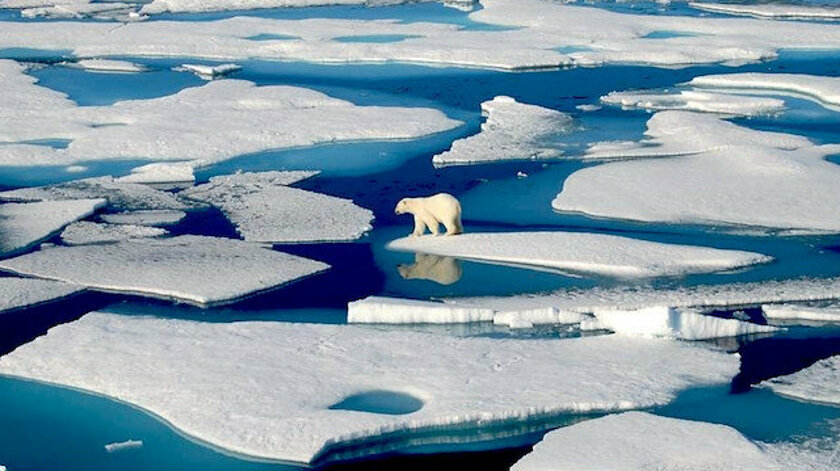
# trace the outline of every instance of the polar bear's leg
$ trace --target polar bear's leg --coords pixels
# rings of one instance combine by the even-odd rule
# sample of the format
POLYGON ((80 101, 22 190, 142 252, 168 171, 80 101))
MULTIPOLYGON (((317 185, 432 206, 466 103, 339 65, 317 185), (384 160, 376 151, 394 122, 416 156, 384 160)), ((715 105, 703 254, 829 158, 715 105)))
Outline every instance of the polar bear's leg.
POLYGON ((416 214, 414 216, 414 230, 411 235, 411 236, 415 237, 420 236, 424 234, 426 229, 426 225, 420 215, 416 214))
POLYGON ((430 211, 424 211, 418 214, 423 218, 423 221, 430 231, 432 235, 437 236, 439 235, 439 226, 440 222, 430 211))
POLYGON ((447 221, 443 223, 446 229, 445 235, 449 236, 461 234, 463 233, 463 229, 460 217, 456 217, 451 220, 447 221))

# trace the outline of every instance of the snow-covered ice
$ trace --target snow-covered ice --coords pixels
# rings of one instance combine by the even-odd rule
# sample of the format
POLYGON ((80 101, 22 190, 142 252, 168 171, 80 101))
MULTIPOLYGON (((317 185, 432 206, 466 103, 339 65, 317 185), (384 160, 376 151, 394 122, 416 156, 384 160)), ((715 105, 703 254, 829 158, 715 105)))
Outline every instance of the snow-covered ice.
POLYGON ((762 306, 762 312, 765 318, 772 321, 783 321, 787 322, 800 321, 827 322, 836 322, 840 323, 840 309, 815 307, 791 304, 766 304, 762 306))
POLYGON ((44 201, 56 201, 73 199, 92 198, 105 199, 110 207, 128 210, 181 210, 189 208, 191 204, 170 193, 158 190, 142 184, 122 182, 117 181, 110 177, 93 178, 78 180, 38 187, 30 187, 0 192, 0 201, 17 201, 21 202, 44 201))
POLYGON ((195 180, 192 163, 152 163, 132 169, 130 174, 117 178, 117 182, 140 183, 155 186, 161 186, 183 184, 192 184, 195 180))
POLYGON ((767 262, 771 258, 754 253, 693 246, 659 243, 603 234, 563 232, 521 232, 469 233, 448 237, 423 236, 402 238, 388 244, 388 249, 456 257, 485 262, 503 264, 543 270, 587 273, 620 277, 647 277, 680 275, 690 273, 717 272, 767 262))
POLYGON ((531 160, 556 158, 562 155, 559 144, 550 142, 553 135, 570 132, 572 125, 572 118, 565 113, 534 105, 521 103, 510 97, 498 96, 481 104, 482 115, 487 118, 478 134, 462 139, 454 141, 450 149, 433 157, 433 163, 437 166, 472 164, 514 160, 531 160))
POLYGON ((781 111, 785 108, 784 101, 775 98, 746 96, 693 90, 677 90, 669 92, 636 91, 612 92, 600 98, 602 103, 630 109, 640 108, 652 111, 667 110, 678 110, 703 112, 739 116, 751 116, 769 114, 781 111))
MULTIPOLYGON (((264 151, 345 141, 366 140, 412 139, 452 129, 462 124, 436 109, 411 107, 361 106, 308 89, 290 86, 257 86, 252 82, 236 80, 212 81, 203 86, 186 88, 172 95, 149 99, 121 101, 109 106, 78 106, 64 95, 36 84, 36 79, 24 73, 24 67, 13 61, 0 60, 0 120, 3 124, 0 133, 0 166, 68 166, 91 161, 138 159, 207 165, 241 155, 264 151), (27 143, 46 139, 66 139, 71 141, 65 149, 27 143)), ((144 181, 143 173, 156 175, 164 169, 147 167, 136 177, 129 176, 126 181, 144 181)), ((98 23, 79 22, 69 24, 97 29, 98 23)), ((60 23, 48 22, 50 33, 60 30, 60 23)), ((179 22, 184 27, 201 23, 179 22)), ((4 38, 8 23, 3 22, 4 38)))
POLYGON ((141 448, 143 445, 143 441, 130 439, 125 441, 106 444, 104 447, 107 452, 110 453, 131 449, 141 448))
POLYGON ((329 266, 320 262, 275 251, 242 241, 210 237, 186 235, 172 238, 130 240, 112 244, 59 247, 0 261, 0 269, 25 275, 74 283, 103 291, 133 294, 166 299, 173 299, 202 306, 228 303, 326 270, 329 266))
POLYGON ((646 412, 627 412, 589 420, 549 432, 533 450, 513 466, 512 471, 641 471, 646 470, 669 471, 708 471, 715 470, 748 471, 781 471, 782 469, 771 455, 764 453, 761 448, 730 426, 657 416, 646 412))
POLYGON ((595 217, 612 218, 648 222, 683 223, 732 226, 748 226, 770 230, 805 232, 840 232, 840 166, 826 160, 827 156, 840 151, 840 146, 832 145, 819 146, 800 136, 748 129, 707 114, 672 111, 656 113, 648 122, 647 139, 635 145, 608 148, 598 147, 588 155, 592 158, 618 158, 675 156, 670 158, 641 158, 604 164, 579 170, 568 177, 551 206, 558 211, 580 213, 595 217))
POLYGON ((60 64, 66 67, 82 69, 87 71, 105 73, 136 73, 148 71, 148 68, 142 65, 127 61, 122 60, 100 59, 84 59, 73 62, 68 61, 60 64))
POLYGON ((683 340, 702 340, 733 337, 751 334, 764 333, 778 331, 776 327, 756 324, 735 319, 726 319, 702 314, 689 310, 672 308, 665 306, 654 306, 636 310, 598 310, 593 313, 597 321, 597 329, 608 329, 620 335, 630 335, 671 338, 683 340))
POLYGON ((449 324, 460 323, 493 322, 495 311, 478 307, 460 307, 438 302, 373 296, 348 303, 347 323, 400 324, 449 324))
POLYGON ((80 245, 115 242, 133 239, 159 237, 169 234, 167 230, 161 228, 120 224, 104 224, 88 221, 80 221, 69 225, 62 231, 61 236, 62 241, 68 245, 80 245))
POLYGON ((805 401, 836 405, 840 406, 840 356, 834 356, 819 361, 808 367, 793 374, 771 379, 761 383, 779 394, 805 401))
MULTIPOLYGON (((143 6, 140 12, 151 15, 168 12, 176 13, 221 11, 228 10, 247 10, 251 9, 305 7, 341 5, 362 5, 372 7, 380 5, 394 5, 413 2, 418 0, 152 0, 143 6)), ((470 9, 477 4, 479 0, 439 0, 444 4, 459 8, 470 9)))
POLYGON ((64 226, 91 215, 98 209, 105 205, 105 199, 78 199, 74 200, 0 204, 0 256, 5 257, 24 251, 59 232, 64 226))
POLYGON ((748 16, 770 19, 797 19, 820 20, 840 20, 840 8, 833 6, 804 5, 787 3, 783 4, 743 4, 721 3, 689 2, 690 7, 697 9, 717 13, 748 16))
POLYGON ((373 213, 369 210, 359 207, 350 200, 286 186, 313 175, 313 172, 272 172, 242 173, 211 178, 209 182, 183 191, 182 195, 217 206, 235 225, 240 235, 247 241, 274 243, 340 241, 357 239, 372 228, 373 213))
POLYGON ((840 77, 799 74, 769 73, 735 73, 698 76, 687 82, 688 85, 703 88, 730 90, 737 90, 754 93, 760 91, 773 92, 786 95, 803 96, 824 105, 835 107, 840 106, 840 77))
POLYGON ((87 0, 0 0, 0 8, 16 8, 21 9, 21 15, 25 18, 35 18, 39 17, 69 19, 76 19, 86 17, 92 17, 98 19, 126 21, 137 21, 144 18, 136 12, 135 4, 131 1, 123 2, 109 0, 105 1, 87 0))
POLYGON ((212 80, 217 79, 241 70, 243 68, 237 64, 229 63, 224 64, 212 65, 190 64, 183 64, 180 66, 175 68, 174 70, 192 72, 200 78, 204 80, 212 80))
MULTIPOLYGON (((428 432, 440 429, 441 444, 447 441, 446 426, 464 429, 505 424, 526 427, 529 419, 544 421, 561 414, 632 409, 667 403, 680 391, 689 387, 727 383, 738 370, 739 357, 685 343, 663 340, 608 336, 549 342, 509 339, 463 338, 405 331, 388 331, 361 327, 269 322, 211 323, 97 313, 90 314, 75 322, 53 328, 45 335, 0 359, 0 373, 77 388, 109 396, 150 411, 184 433, 226 450, 255 457, 309 462, 347 444, 361 445, 379 438, 377 452, 390 451, 389 437, 402 447, 416 430, 426 445, 433 445, 428 432), (348 397, 370 391, 385 391, 413 396, 423 403, 421 410, 401 415, 330 409, 348 397)), ((467 439, 462 432, 454 440, 467 439)))
POLYGON ((83 291, 84 287, 55 281, 26 278, 0 277, 0 313, 26 308, 68 297, 83 291))
POLYGON ((138 211, 133 211, 100 215, 100 218, 105 222, 113 224, 124 224, 142 226, 165 226, 177 224, 186 216, 185 212, 177 210, 140 210, 138 211))

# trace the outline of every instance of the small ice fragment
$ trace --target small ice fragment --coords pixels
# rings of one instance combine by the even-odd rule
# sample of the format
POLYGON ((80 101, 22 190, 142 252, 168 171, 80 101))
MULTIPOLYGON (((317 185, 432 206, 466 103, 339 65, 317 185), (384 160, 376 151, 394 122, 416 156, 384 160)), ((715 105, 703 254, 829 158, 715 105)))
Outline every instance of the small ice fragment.
POLYGON ((210 65, 188 64, 183 64, 182 66, 174 68, 175 71, 185 71, 194 73, 203 80, 212 80, 220 77, 225 76, 242 69, 242 67, 236 64, 229 63, 212 66, 210 65))
POLYGON ((125 450, 130 449, 134 449, 139 448, 143 446, 143 441, 130 439, 122 442, 116 442, 108 444, 104 446, 106 452, 111 453, 125 450))

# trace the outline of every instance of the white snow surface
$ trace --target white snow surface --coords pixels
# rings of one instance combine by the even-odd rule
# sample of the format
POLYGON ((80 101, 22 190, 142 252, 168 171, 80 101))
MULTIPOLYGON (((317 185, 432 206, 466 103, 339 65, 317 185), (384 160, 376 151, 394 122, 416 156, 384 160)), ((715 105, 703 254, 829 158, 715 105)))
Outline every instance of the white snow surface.
POLYGON ((814 307, 791 304, 766 304, 762 306, 762 312, 765 318, 769 320, 794 321, 835 322, 840 322, 840 309, 814 307))
POLYGON ((806 401, 840 406, 840 356, 834 356, 818 361, 809 367, 792 374, 767 380, 762 383, 778 394, 806 401))
POLYGON ((136 12, 136 6, 130 2, 123 2, 111 1, 95 2, 91 0, 0 0, 0 8, 16 8, 21 9, 21 15, 25 18, 33 18, 42 17, 51 18, 74 19, 86 17, 92 17, 97 19, 127 21, 136 21, 143 18, 136 12))
POLYGON ((757 445, 729 426, 657 416, 646 412, 627 412, 585 421, 550 432, 524 457, 512 467, 512 471, 634 471, 652 470, 661 471, 709 471, 725 469, 732 471, 781 471, 782 469, 771 455, 766 454, 757 445))
MULTIPOLYGON (((46 335, 0 359, 0 373, 77 388, 116 398, 150 411, 184 433, 220 448, 255 457, 310 462, 336 446, 395 433, 404 437, 412 432, 459 425, 524 424, 530 419, 545 418, 565 413, 622 410, 666 403, 686 387, 726 383, 738 370, 738 356, 671 341, 607 336, 549 342, 509 339, 463 338, 405 331, 386 331, 359 327, 268 322, 211 323, 94 313, 75 322, 55 327, 46 335), (390 391, 412 395, 424 403, 420 410, 400 416, 329 408, 350 396, 369 391, 390 391)), ((377 450, 388 451, 387 443, 377 450)))
POLYGON ((201 306, 223 304, 278 287, 301 278, 326 270, 329 266, 320 262, 275 251, 242 241, 211 237, 186 235, 172 238, 128 240, 112 244, 54 248, 0 261, 1 269, 25 275, 74 283, 102 291, 132 294, 167 299, 174 299, 201 306))
POLYGON ((1 277, 0 282, 0 313, 30 307, 68 297, 83 291, 84 287, 54 281, 26 278, 1 277))
POLYGON ((180 183, 191 183, 195 181, 192 163, 152 163, 132 169, 130 174, 117 178, 117 182, 138 183, 153 185, 180 183))
POLYGON ((636 310, 597 310, 593 312, 598 322, 598 329, 608 329, 620 335, 629 335, 672 338, 682 340, 702 340, 733 337, 750 334, 773 332, 779 330, 775 327, 755 324, 734 319, 726 319, 702 314, 689 310, 672 308, 665 306, 654 306, 636 310))
POLYGON ((133 225, 117 224, 104 224, 88 221, 80 221, 69 225, 62 231, 61 236, 62 241, 68 245, 80 245, 115 242, 134 239, 158 237, 164 236, 168 234, 167 230, 159 228, 133 225))
POLYGON ((798 19, 821 20, 835 20, 840 19, 840 8, 828 6, 785 4, 735 4, 721 3, 689 2, 690 7, 711 12, 771 19, 798 19))
MULTIPOLYGON (((25 74, 23 66, 13 61, 0 60, 0 124, 0 166, 68 166, 91 161, 141 159, 207 165, 241 155, 263 151, 353 140, 411 139, 451 129, 463 123, 448 118, 439 110, 413 107, 358 106, 350 102, 330 97, 314 90, 290 86, 257 86, 252 82, 236 80, 217 80, 198 87, 190 87, 171 95, 150 99, 121 101, 109 106, 78 106, 61 93, 37 85, 35 78, 25 74), (69 145, 63 149, 26 142, 45 139, 70 139, 69 145)), ((98 29, 99 23, 79 22, 67 24, 98 29)), ((61 30, 59 22, 50 22, 50 33, 61 30)), ((179 22, 179 28, 202 22, 179 22)), ((10 23, 3 23, 4 36, 10 23)), ((161 170, 147 168, 140 173, 161 170)), ((100 31, 106 41, 110 35, 100 31)))
POLYGON ((99 217, 104 221, 113 224, 124 224, 142 226, 164 226, 177 224, 186 216, 186 212, 175 210, 140 210, 126 212, 107 214, 103 214, 99 217))
MULTIPOLYGON (((416 2, 417 0, 153 0, 141 8, 140 12, 151 15, 168 12, 176 13, 191 12, 202 12, 232 10, 247 10, 251 9, 305 7, 341 5, 362 5, 372 7, 383 5, 393 5, 416 2)), ((468 8, 477 4, 479 0, 439 0, 443 3, 463 8, 468 8)), ((435 0, 418 0, 421 1, 433 1, 435 0)))
POLYGON ((770 114, 781 111, 785 108, 784 101, 774 98, 745 96, 694 90, 677 90, 669 92, 635 91, 612 92, 600 98, 602 103, 629 109, 644 109, 652 111, 669 110, 676 110, 693 111, 738 116, 752 116, 770 114))
POLYGON ((179 67, 175 68, 175 70, 192 72, 204 80, 211 80, 222 77, 241 70, 243 68, 236 64, 230 63, 225 64, 212 65, 190 64, 184 64, 179 67))
POLYGON ((236 226, 238 232, 246 241, 275 243, 290 242, 315 242, 353 240, 360 237, 372 228, 373 213, 369 210, 359 207, 349 200, 287 186, 315 174, 307 171, 287 172, 272 171, 256 173, 242 173, 211 178, 209 182, 183 191, 181 195, 217 206, 236 226))
POLYGON ((769 73, 736 73, 699 76, 686 83, 691 86, 715 89, 729 89, 742 90, 751 92, 760 91, 774 92, 788 95, 803 96, 822 104, 836 107, 840 105, 840 77, 799 74, 769 73))
POLYGON ((412 62, 509 69, 542 68, 569 65, 595 66, 605 64, 646 64, 665 67, 719 63, 731 65, 775 58, 780 50, 835 50, 840 44, 840 26, 829 24, 774 22, 770 28, 766 21, 748 18, 707 18, 617 13, 597 8, 570 5, 540 0, 482 0, 482 8, 469 14, 470 21, 503 27, 494 30, 462 28, 455 24, 349 19, 315 18, 304 20, 240 17, 200 22, 159 21, 134 22, 115 29, 112 24, 95 24, 75 22, 4 22, 0 48, 27 47, 45 50, 69 49, 78 57, 151 56, 236 61, 252 59, 346 63, 412 62), (334 38, 358 35, 360 30, 368 34, 412 35, 407 40, 390 43, 342 42, 334 38), (672 38, 652 38, 647 36, 658 31, 674 31, 682 34, 672 38), (292 36, 298 39, 257 40, 260 34, 292 36), (558 52, 569 47, 586 48, 570 53, 558 52))
POLYGON ((619 158, 632 159, 582 169, 569 176, 551 206, 557 211, 581 213, 591 216, 649 222, 680 223, 732 226, 749 226, 765 231, 840 232, 840 166, 825 160, 826 156, 840 151, 837 145, 816 146, 805 137, 747 129, 707 114, 672 111, 656 113, 648 122, 647 139, 636 145, 596 149, 589 154, 589 158, 619 158))
POLYGON ((563 232, 520 232, 470 233, 453 236, 434 236, 408 237, 396 240, 388 244, 388 248, 400 251, 416 252, 545 270, 577 272, 619 277, 647 277, 680 275, 690 273, 717 272, 767 262, 771 258, 754 253, 693 246, 659 243, 603 234, 563 232))
POLYGON ((573 119, 568 114, 535 105, 521 103, 510 97, 498 96, 481 104, 482 115, 486 117, 478 134, 454 141, 450 149, 433 157, 433 163, 437 166, 485 163, 498 161, 552 159, 562 155, 559 145, 551 143, 551 136, 571 131, 573 119))
POLYGON ((65 62, 61 64, 66 67, 83 69, 87 71, 106 73, 136 73, 143 72, 148 70, 145 66, 128 61, 107 59, 97 59, 84 59, 73 62, 65 62))
POLYGON ((180 210, 189 208, 191 204, 170 193, 158 190, 142 184, 122 182, 117 181, 110 177, 93 178, 78 180, 38 187, 30 187, 0 192, 0 201, 18 201, 22 202, 41 201, 56 201, 72 199, 93 198, 106 199, 110 207, 133 210, 180 210))
POLYGON ((105 204, 105 200, 99 199, 79 199, 75 200, 0 204, 0 256, 9 256, 26 250, 57 233, 65 226, 91 215, 105 204))

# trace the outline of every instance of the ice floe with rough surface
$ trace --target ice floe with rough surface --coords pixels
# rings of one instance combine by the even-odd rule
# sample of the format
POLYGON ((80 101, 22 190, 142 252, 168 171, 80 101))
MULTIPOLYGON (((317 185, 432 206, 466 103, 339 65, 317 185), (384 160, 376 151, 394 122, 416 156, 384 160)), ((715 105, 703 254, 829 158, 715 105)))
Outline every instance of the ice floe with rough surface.
MULTIPOLYGON (((0 121, 4 124, 0 129, 0 166, 69 166, 92 161, 113 160, 188 161, 193 165, 206 165, 241 155, 280 149, 355 140, 412 139, 452 129, 462 124, 436 109, 411 107, 361 106, 308 89, 290 86, 257 86, 251 82, 236 80, 217 80, 198 87, 190 87, 171 95, 150 99, 121 101, 109 106, 79 106, 63 94, 38 85, 35 78, 25 74, 23 66, 13 61, 0 60, 0 121), (31 143, 31 141, 65 139, 70 141, 65 149, 31 143), (160 122, 169 123, 161 129, 160 122)), ((139 169, 141 176, 126 179, 141 181, 143 176, 164 171, 160 167, 139 169)), ((81 26, 96 29, 99 23, 79 22, 81 26)), ((177 22, 185 28, 197 22, 177 22)), ((49 22, 44 24, 59 25, 64 23, 49 22)))
POLYGON ((648 407, 670 402, 678 392, 690 387, 727 383, 738 370, 738 357, 684 343, 663 340, 605 336, 554 342, 455 337, 405 331, 387 331, 361 327, 267 322, 211 323, 94 313, 75 322, 52 328, 48 334, 0 359, 0 373, 92 391, 146 409, 184 433, 223 449, 254 457, 310 462, 334 451, 345 457, 369 443, 379 453, 410 445, 415 431, 425 446, 449 442, 448 427, 459 428, 458 441, 488 439, 484 433, 470 439, 470 429, 506 425, 526 433, 545 426, 546 420, 566 414, 648 407), (371 392, 413 397, 422 407, 402 414, 385 414, 335 408, 347 399, 371 392), (529 419, 540 423, 528 430, 529 419))
POLYGON ((535 325, 554 324, 572 324, 579 323, 583 317, 580 313, 550 308, 501 311, 474 306, 460 306, 439 302, 373 296, 348 303, 348 323, 371 324, 449 324, 491 322, 497 325, 504 325, 514 328, 529 328, 535 325))
POLYGON ((720 3, 690 2, 689 5, 693 8, 710 12, 749 16, 770 19, 797 19, 820 20, 840 20, 840 8, 827 6, 788 4, 736 4, 720 3))
POLYGON ((552 136, 570 131, 572 127, 572 118, 567 114, 547 108, 518 102, 513 98, 505 96, 498 96, 491 100, 481 103, 482 115, 487 118, 478 134, 454 141, 450 149, 433 157, 433 163, 437 166, 473 164, 514 160, 533 160, 557 158, 562 155, 559 144, 551 142, 552 136))
POLYGON ((1 0, 0 8, 16 8, 21 9, 21 15, 25 18, 39 18, 37 17, 68 19, 76 19, 86 17, 90 17, 103 20, 114 20, 126 22, 143 20, 145 17, 137 13, 135 3, 131 1, 123 2, 108 0, 104 1, 88 0, 1 0))
MULTIPOLYGON (((371 7, 396 5, 404 3, 412 3, 418 0, 210 0, 152 0, 141 8, 140 12, 151 15, 169 12, 173 13, 202 12, 233 10, 247 10, 252 9, 306 7, 342 5, 361 5, 371 7)), ((468 10, 478 4, 478 0, 440 0, 440 2, 456 8, 468 10)))
POLYGON ((105 243, 115 242, 134 239, 160 237, 168 234, 167 230, 159 228, 133 225, 117 224, 103 224, 87 221, 80 221, 69 225, 62 231, 61 236, 62 241, 68 245, 79 245, 105 243))
POLYGON ((792 322, 801 321, 824 322, 836 322, 840 323, 840 309, 815 307, 799 305, 785 304, 766 304, 761 306, 763 315, 768 321, 777 321, 792 322))
POLYGON ((73 62, 64 62, 60 64, 66 67, 81 69, 92 72, 107 73, 136 73, 148 71, 148 68, 142 65, 127 61, 106 59, 83 59, 73 62))
POLYGON ((692 90, 676 90, 659 92, 649 91, 634 91, 612 92, 600 98, 602 103, 629 109, 643 109, 651 111, 672 110, 694 111, 739 116, 750 116, 770 114, 782 111, 785 107, 784 100, 766 97, 757 97, 692 90))
POLYGON ((657 416, 646 412, 627 412, 589 420, 549 432, 533 450, 512 467, 512 471, 641 471, 646 470, 669 471, 707 471, 724 469, 734 471, 783 471, 774 458, 735 429, 730 426, 657 416))
POLYGON ((819 361, 808 367, 793 374, 775 378, 766 381, 761 384, 767 386, 775 392, 782 395, 806 401, 836 405, 840 406, 840 356, 834 356, 819 361))
POLYGON ((762 91, 806 97, 821 104, 836 107, 840 106, 840 77, 799 74, 769 73, 737 73, 697 76, 686 84, 697 87, 731 90, 741 90, 749 92, 758 92, 762 91))
POLYGON ((85 288, 81 286, 53 281, 27 278, 0 277, 0 313, 31 307, 65 298, 82 292, 85 288))
POLYGON ((359 207, 349 200, 286 186, 311 176, 316 172, 299 171, 293 172, 272 172, 242 173, 211 178, 208 183, 185 190, 181 194, 189 198, 208 203, 218 207, 235 225, 238 233, 247 241, 275 243, 340 241, 357 239, 372 228, 373 213, 369 210, 359 207))
POLYGON ((158 188, 171 186, 176 188, 184 184, 190 185, 195 181, 195 177, 192 163, 152 163, 132 169, 130 174, 117 178, 116 181, 130 183, 140 183, 150 185, 158 188))
POLYGON ((22 202, 63 200, 89 198, 99 198, 107 200, 110 207, 132 210, 180 210, 188 208, 193 205, 170 193, 158 190, 142 184, 122 182, 117 181, 110 177, 93 178, 78 180, 38 187, 30 187, 0 192, 0 200, 22 202))
POLYGON ((116 224, 124 224, 142 226, 164 226, 177 224, 186 216, 185 212, 177 210, 140 210, 133 211, 100 215, 100 218, 107 223, 116 224))
POLYGON ((98 290, 177 300, 202 306, 223 304, 278 287, 325 270, 330 267, 320 262, 275 251, 238 240, 189 235, 163 239, 138 239, 103 245, 89 245, 55 248, 0 261, 0 269, 24 275, 75 283, 98 290))
POLYGON ((517 266, 541 270, 588 273, 620 277, 641 277, 672 276, 690 273, 716 272, 768 262, 771 258, 756 253, 645 241, 606 234, 558 232, 519 232, 471 233, 447 237, 424 236, 402 238, 388 244, 388 249, 455 257, 485 262, 517 266))
POLYGON ((637 158, 582 169, 569 176, 551 206, 557 211, 580 213, 594 217, 650 222, 753 227, 765 231, 794 231, 798 233, 840 232, 840 166, 826 160, 827 156, 840 151, 839 145, 815 145, 805 137, 748 129, 707 114, 674 111, 656 113, 648 122, 647 139, 634 145, 610 149, 598 148, 588 155, 594 158, 637 158), (668 158, 642 158, 672 156, 668 158))
POLYGON ((705 315, 685 309, 677 309, 665 306, 655 306, 636 310, 597 310, 593 312, 597 322, 597 329, 608 329, 620 335, 630 335, 672 338, 682 340, 703 340, 732 337, 752 334, 773 332, 779 330, 777 327, 756 324, 735 319, 728 319, 705 315))
POLYGON ((180 66, 173 69, 173 70, 191 72, 203 80, 212 80, 226 76, 238 71, 242 70, 242 67, 236 64, 230 63, 225 64, 213 65, 189 64, 183 64, 180 66))
POLYGON ((65 226, 91 215, 98 209, 105 205, 105 199, 78 199, 74 200, 0 204, 0 256, 9 256, 26 250, 57 233, 65 226))

